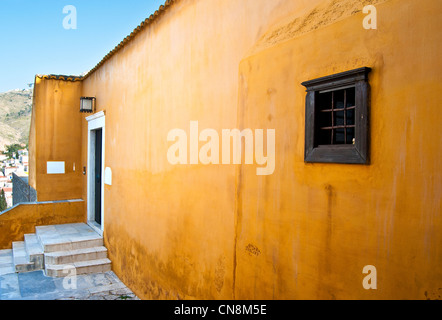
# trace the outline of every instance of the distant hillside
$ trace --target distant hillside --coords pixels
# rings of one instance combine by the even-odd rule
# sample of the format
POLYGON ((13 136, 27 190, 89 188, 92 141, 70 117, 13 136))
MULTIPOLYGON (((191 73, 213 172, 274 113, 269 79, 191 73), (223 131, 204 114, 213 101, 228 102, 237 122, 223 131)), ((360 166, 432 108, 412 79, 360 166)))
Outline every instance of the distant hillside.
POLYGON ((29 139, 29 134, 31 119, 33 89, 29 89, 27 90, 16 90, 0 93, 0 150, 4 150, 4 146, 16 143, 23 144, 27 144, 29 139))

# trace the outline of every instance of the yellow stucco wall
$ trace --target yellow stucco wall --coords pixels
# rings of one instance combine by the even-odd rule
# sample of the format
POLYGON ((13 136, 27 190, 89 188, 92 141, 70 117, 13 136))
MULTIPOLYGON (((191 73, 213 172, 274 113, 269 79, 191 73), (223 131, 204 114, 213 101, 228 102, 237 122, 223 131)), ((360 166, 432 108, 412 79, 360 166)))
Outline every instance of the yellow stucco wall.
MULTIPOLYGON (((111 168, 113 173, 113 186, 105 186, 105 238, 115 271, 140 297, 166 299, 187 298, 233 298, 233 268, 236 166, 171 166, 167 160, 167 133, 176 127, 188 130, 189 120, 198 120, 201 128, 237 128, 236 112, 238 93, 238 64, 269 25, 291 12, 301 12, 314 5, 314 1, 304 4, 288 0, 278 4, 267 1, 185 1, 178 1, 163 15, 83 82, 83 96, 97 96, 97 111, 106 111, 106 166, 111 168)), ((83 137, 83 164, 86 165, 86 141, 83 137)), ((87 131, 87 122, 83 121, 83 132, 87 131)))
POLYGON ((35 227, 56 224, 79 223, 84 223, 85 219, 83 207, 83 201, 65 201, 63 202, 50 202, 42 203, 22 204, 14 207, 0 215, 0 249, 12 249, 12 242, 24 240, 24 235, 35 233, 35 227))
MULTIPOLYGON (((441 159, 440 116, 438 112, 438 94, 441 90, 440 58, 441 3, 429 0, 353 1, 182 0, 176 2, 161 16, 82 82, 81 89, 74 84, 63 84, 67 101, 72 101, 74 120, 80 95, 97 97, 97 111, 106 111, 106 167, 113 169, 112 186, 104 186, 105 240, 115 273, 140 297, 146 299, 394 299, 410 298, 424 299, 442 287, 441 216, 441 175, 437 160, 441 159), (364 66, 371 67, 371 165, 304 164, 304 139, 305 89, 300 82, 364 66), (191 120, 199 121, 200 129, 276 129, 276 168, 273 176, 256 176, 256 166, 220 165, 190 165, 172 166, 167 160, 167 133, 176 127, 188 131, 191 120), (374 3, 378 10, 378 30, 362 29, 363 5, 374 3), (362 268, 372 264, 378 269, 378 290, 364 290, 362 268)), ((82 141, 81 149, 72 141, 73 151, 64 157, 87 165, 87 123, 82 114, 81 132, 74 135, 82 141)), ((69 192, 87 198, 87 177, 72 174, 76 187, 69 192)), ((46 189, 39 184, 50 185, 37 169, 37 190, 60 190, 59 185, 46 189)), ((51 99, 55 92, 52 86, 37 101, 51 99)), ((66 121, 57 117, 46 121, 66 121)), ((41 129, 36 126, 36 141, 41 129)))
POLYGON ((33 111, 30 135, 30 173, 29 184, 37 190, 38 201, 44 201, 78 199, 82 198, 82 187, 81 146, 82 133, 80 107, 81 82, 46 79, 36 77, 34 91, 33 111), (59 175, 47 175, 47 161, 60 161, 65 162, 65 174, 59 175))
POLYGON ((364 15, 360 12, 324 28, 273 44, 242 61, 240 69, 239 126, 243 128, 277 128, 277 159, 275 175, 257 178, 253 168, 241 167, 238 186, 237 239, 236 297, 242 299, 252 298, 339 299, 424 299, 431 294, 436 295, 442 283, 442 250, 442 216, 440 160, 442 156, 440 127, 442 118, 438 112, 441 99, 437 97, 442 88, 441 34, 437 30, 442 26, 441 3, 436 1, 389 1, 377 5, 378 30, 366 30, 361 27, 364 15), (300 82, 365 66, 371 67, 371 165, 304 164, 305 89, 300 82), (378 273, 378 290, 366 290, 362 287, 363 267, 374 264, 378 273), (260 256, 250 255, 246 248, 250 245, 260 249, 260 256))

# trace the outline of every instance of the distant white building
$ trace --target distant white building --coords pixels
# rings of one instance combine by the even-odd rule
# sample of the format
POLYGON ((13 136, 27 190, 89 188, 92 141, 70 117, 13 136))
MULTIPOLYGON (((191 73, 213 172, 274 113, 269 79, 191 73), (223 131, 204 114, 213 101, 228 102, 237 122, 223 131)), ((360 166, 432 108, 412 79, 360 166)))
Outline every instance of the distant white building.
POLYGON ((12 188, 12 180, 11 180, 7 177, 4 179, 0 178, 0 188, 12 188))
POLYGON ((29 156, 27 155, 20 155, 19 158, 19 162, 23 164, 25 162, 27 163, 29 160, 29 156))
POLYGON ((17 166, 13 166, 11 167, 6 167, 4 171, 5 176, 8 177, 12 176, 12 172, 13 173, 18 171, 18 167, 17 166))
POLYGON ((5 176, 1 177, 0 178, 0 188, 6 187, 8 182, 9 182, 9 178, 7 177, 3 177, 5 176))
POLYGON ((18 155, 20 156, 22 155, 27 156, 28 154, 28 150, 24 149, 20 149, 22 150, 18 150, 18 155))

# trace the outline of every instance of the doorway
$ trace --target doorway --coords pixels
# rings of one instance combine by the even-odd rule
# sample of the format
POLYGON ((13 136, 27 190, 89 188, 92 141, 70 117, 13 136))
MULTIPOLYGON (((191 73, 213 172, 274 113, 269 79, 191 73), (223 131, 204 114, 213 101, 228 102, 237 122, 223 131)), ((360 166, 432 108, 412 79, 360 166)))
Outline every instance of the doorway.
POLYGON ((105 160, 105 116, 103 112, 101 112, 86 118, 88 125, 88 167, 86 171, 87 173, 87 214, 88 224, 101 234, 103 234, 104 226, 104 181, 103 177, 105 160))
POLYGON ((95 140, 95 150, 94 179, 95 197, 94 195, 95 200, 94 207, 94 222, 101 226, 102 222, 101 215, 102 209, 101 211, 101 207, 102 175, 102 128, 94 130, 95 140))

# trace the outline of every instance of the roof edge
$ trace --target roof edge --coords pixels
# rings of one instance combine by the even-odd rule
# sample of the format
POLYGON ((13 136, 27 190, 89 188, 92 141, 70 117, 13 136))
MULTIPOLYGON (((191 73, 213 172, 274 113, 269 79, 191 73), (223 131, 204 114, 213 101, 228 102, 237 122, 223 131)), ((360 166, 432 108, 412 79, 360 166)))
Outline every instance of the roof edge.
POLYGON ((139 25, 134 29, 132 33, 125 38, 112 50, 92 69, 85 74, 81 76, 67 75, 54 75, 56 74, 42 75, 39 74, 35 77, 44 80, 59 80, 76 82, 77 81, 82 81, 86 79, 91 75, 120 50, 128 43, 139 33, 159 18, 161 14, 167 10, 172 4, 179 0, 167 0, 164 4, 160 6, 158 10, 157 10, 147 18, 139 25))
POLYGON ((42 75, 39 74, 35 76, 36 78, 44 80, 59 80, 75 82, 77 81, 81 81, 85 78, 83 76, 65 75, 54 75, 56 74, 42 75))
POLYGON ((132 33, 125 38, 112 50, 92 69, 83 76, 83 80, 87 79, 91 75, 99 68, 108 60, 112 57, 121 49, 128 43, 139 33, 155 21, 174 3, 179 0, 167 0, 164 4, 160 6, 158 10, 157 10, 147 18, 139 25, 134 29, 132 33))

